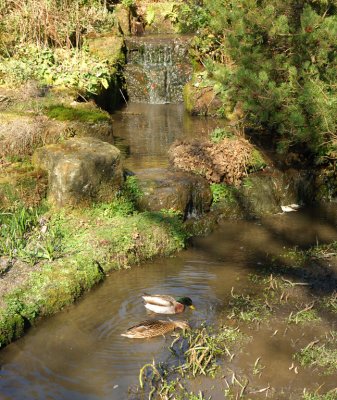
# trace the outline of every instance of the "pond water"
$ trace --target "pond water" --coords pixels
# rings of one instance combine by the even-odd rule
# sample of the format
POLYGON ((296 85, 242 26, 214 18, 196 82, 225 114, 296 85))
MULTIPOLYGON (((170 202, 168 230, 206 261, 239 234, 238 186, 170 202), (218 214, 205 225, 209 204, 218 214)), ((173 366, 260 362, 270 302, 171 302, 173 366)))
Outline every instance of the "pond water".
POLYGON ((121 110, 113 114, 113 121, 115 144, 122 152, 125 158, 125 166, 134 171, 146 168, 167 167, 169 163, 167 152, 170 146, 175 140, 179 140, 195 138, 207 138, 215 128, 224 126, 224 122, 219 119, 212 119, 204 117, 192 117, 184 111, 184 104, 157 104, 129 103, 129 105, 121 110))
MULTIPOLYGON (((140 368, 153 360, 164 361, 171 357, 168 348, 172 340, 169 335, 148 340, 132 340, 119 335, 129 327, 149 317, 142 303, 141 295, 145 292, 167 294, 179 297, 187 295, 193 299, 196 310, 189 310, 175 318, 188 319, 193 329, 204 323, 210 325, 220 323, 236 326, 238 322, 228 319, 232 288, 235 293, 258 294, 259 286, 253 276, 269 276, 270 272, 263 272, 270 261, 294 246, 305 247, 337 240, 337 208, 332 205, 324 209, 303 209, 297 212, 248 221, 224 221, 209 237, 192 239, 189 248, 167 259, 157 259, 134 268, 111 273, 107 279, 76 303, 57 315, 43 321, 29 331, 26 336, 10 345, 0 352, 0 399, 9 400, 41 399, 66 400, 114 400, 133 399, 140 368)), ((329 312, 319 311, 320 321, 309 325, 288 325, 286 309, 273 308, 270 320, 256 324, 241 324, 240 329, 252 339, 239 350, 229 367, 238 375, 243 374, 249 377, 256 391, 269 386, 271 391, 258 393, 253 398, 266 398, 266 394, 276 399, 299 399, 304 388, 315 390, 324 383, 324 391, 333 388, 336 383, 336 376, 320 376, 315 369, 298 367, 295 374, 292 364, 294 352, 315 339, 337 328, 336 320, 329 312), (265 367, 259 377, 251 372, 258 356, 265 367)), ((165 153, 172 140, 190 135, 204 135, 213 128, 202 119, 200 124, 186 119, 180 106, 156 106, 132 105, 129 110, 115 115, 115 133, 129 150, 126 154, 129 169, 134 169, 167 164, 165 153)), ((230 375, 226 368, 230 364, 223 362, 224 373, 215 381, 209 378, 197 379, 191 383, 192 388, 206 390, 213 400, 224 399, 225 377, 230 375)), ((315 277, 326 283, 323 294, 331 294, 335 287, 336 275, 322 266, 315 277)), ((312 296, 318 294, 315 285, 298 286, 295 300, 302 305, 312 301, 312 296)), ((283 276, 290 281, 308 283, 306 275, 298 271, 293 275, 288 271, 283 276)))

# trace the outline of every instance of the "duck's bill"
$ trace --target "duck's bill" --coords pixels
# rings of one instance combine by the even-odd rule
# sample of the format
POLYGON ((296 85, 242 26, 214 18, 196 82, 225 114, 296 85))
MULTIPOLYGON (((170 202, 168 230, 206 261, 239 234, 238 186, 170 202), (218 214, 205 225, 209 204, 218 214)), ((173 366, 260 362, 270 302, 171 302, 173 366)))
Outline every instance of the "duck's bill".
POLYGON ((196 309, 194 305, 190 305, 189 308, 193 310, 195 310, 196 309))

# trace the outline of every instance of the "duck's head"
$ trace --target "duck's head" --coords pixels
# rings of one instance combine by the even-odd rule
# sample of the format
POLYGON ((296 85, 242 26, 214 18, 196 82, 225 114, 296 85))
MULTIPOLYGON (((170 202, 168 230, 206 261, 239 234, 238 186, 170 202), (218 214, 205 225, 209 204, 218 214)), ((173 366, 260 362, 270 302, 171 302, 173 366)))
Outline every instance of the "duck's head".
POLYGON ((182 297, 175 300, 177 301, 177 302, 184 305, 186 307, 188 307, 194 310, 195 308, 192 302, 192 299, 188 297, 182 297))
POLYGON ((187 321, 183 320, 182 321, 176 320, 178 321, 174 321, 174 323, 175 327, 179 328, 183 330, 187 330, 191 329, 189 323, 187 321))

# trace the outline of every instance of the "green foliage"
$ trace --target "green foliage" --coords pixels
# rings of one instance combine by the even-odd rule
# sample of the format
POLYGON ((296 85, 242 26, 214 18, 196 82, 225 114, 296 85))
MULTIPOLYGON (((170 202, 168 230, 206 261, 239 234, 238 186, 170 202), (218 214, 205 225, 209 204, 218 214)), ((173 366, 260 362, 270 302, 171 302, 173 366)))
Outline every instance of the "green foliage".
POLYGON ((183 33, 189 33, 194 32, 201 26, 207 23, 208 19, 207 10, 198 3, 201 3, 192 0, 188 0, 175 5, 172 10, 168 15, 168 17, 176 26, 178 32, 183 33))
POLYGON ((335 400, 336 398, 337 390, 335 389, 332 390, 327 393, 321 395, 315 392, 313 393, 305 392, 302 397, 302 400, 335 400))
POLYGON ((213 143, 218 143, 224 139, 225 138, 229 138, 234 137, 234 133, 229 130, 230 129, 222 128, 215 128, 210 134, 210 138, 213 143))
POLYGON ((296 352, 295 358, 299 361, 302 366, 320 367, 324 368, 324 374, 332 374, 337 372, 337 351, 336 347, 337 341, 337 332, 331 332, 327 339, 326 343, 320 344, 318 340, 310 343, 304 348, 297 353, 296 352))
POLYGON ((260 151, 255 148, 254 148, 250 157, 250 159, 248 162, 248 172, 253 172, 258 171, 266 167, 267 164, 263 156, 260 151))
POLYGON ((103 88, 109 88, 110 72, 107 61, 100 61, 86 50, 53 49, 49 47, 38 47, 35 45, 22 45, 15 48, 15 56, 0 58, 0 85, 14 86, 19 85, 29 80, 34 79, 43 84, 72 88, 76 90, 80 93, 87 93, 96 94, 103 88))
POLYGON ((327 156, 336 141, 337 121, 335 117, 337 113, 337 28, 336 3, 332 0, 294 2, 290 0, 264 0, 260 2, 245 0, 205 0, 201 9, 195 1, 195 16, 185 14, 185 18, 193 25, 196 20, 199 33, 195 38, 192 52, 196 60, 206 68, 207 78, 215 81, 214 85, 221 85, 229 103, 241 102, 244 115, 244 125, 258 131, 269 132, 278 141, 280 150, 285 151, 294 146, 305 152, 309 152, 316 157, 316 162, 328 162, 327 156))
POLYGON ((213 199, 213 203, 217 203, 222 201, 230 203, 232 203, 236 201, 235 196, 235 188, 229 185, 216 183, 212 183, 210 186, 212 193, 213 199))
POLYGON ((28 240, 28 235, 38 222, 38 215, 36 210, 23 208, 19 208, 19 209, 10 213, 0 213, 0 255, 7 255, 11 257, 17 256, 19 254, 24 250, 28 240))
POLYGON ((131 8, 135 6, 135 0, 121 0, 121 3, 124 7, 131 8))
POLYGON ((97 123, 111 120, 110 119, 110 116, 106 113, 98 109, 78 108, 57 104, 59 105, 52 105, 46 108, 46 115, 50 118, 55 119, 61 121, 76 121, 92 123, 97 123))
POLYGON ((37 209, 21 207, 10 213, 4 213, 0 214, 0 255, 6 255, 12 258, 18 258, 33 265, 42 259, 51 261, 62 255, 63 245, 63 239, 64 235, 60 223, 56 218, 50 221, 44 221, 41 216, 43 209, 37 209))

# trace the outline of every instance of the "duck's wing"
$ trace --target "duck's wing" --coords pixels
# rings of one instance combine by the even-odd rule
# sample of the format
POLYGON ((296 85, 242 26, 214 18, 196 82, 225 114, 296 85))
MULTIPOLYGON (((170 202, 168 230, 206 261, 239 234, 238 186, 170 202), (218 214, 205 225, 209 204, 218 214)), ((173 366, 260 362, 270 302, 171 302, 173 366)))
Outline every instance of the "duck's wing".
POLYGON ((169 307, 175 304, 175 300, 173 297, 166 295, 150 295, 146 294, 142 296, 142 297, 147 304, 151 304, 156 306, 169 307))
POLYGON ((132 332, 130 331, 136 332, 140 332, 138 333, 144 332, 156 325, 159 322, 155 320, 145 320, 147 321, 143 321, 129 328, 128 328, 126 332, 132 332))

